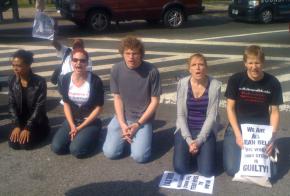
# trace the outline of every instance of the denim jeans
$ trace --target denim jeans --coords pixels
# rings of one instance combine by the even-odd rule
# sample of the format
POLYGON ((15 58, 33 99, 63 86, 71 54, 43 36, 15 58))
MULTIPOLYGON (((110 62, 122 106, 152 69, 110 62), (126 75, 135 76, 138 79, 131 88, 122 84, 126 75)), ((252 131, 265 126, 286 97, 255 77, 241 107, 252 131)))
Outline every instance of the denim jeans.
MULTIPOLYGON (((151 155, 152 133, 152 124, 150 123, 144 123, 138 130, 135 135, 132 139, 131 148, 131 156, 136 162, 141 163, 148 161, 151 155)), ((119 158, 123 152, 126 142, 122 137, 122 131, 116 116, 114 116, 110 122, 108 126, 108 129, 106 138, 103 146, 103 150, 104 154, 107 158, 114 159, 119 158)), ((128 125, 133 123, 134 122, 127 121, 128 125)))
POLYGON ((231 126, 229 125, 226 130, 225 132, 223 146, 223 163, 225 171, 229 176, 233 176, 239 171, 241 155, 241 151, 240 147, 236 144, 236 139, 233 131, 231 126))
POLYGON ((101 129, 101 121, 98 119, 93 122, 78 132, 74 139, 71 141, 69 133, 70 131, 70 127, 67 121, 65 120, 62 125, 54 136, 52 142, 51 147, 52 151, 56 153, 57 154, 65 154, 70 152, 72 155, 78 158, 82 158, 88 155, 94 151, 96 147, 98 138, 98 135, 101 129))
POLYGON ((174 139, 174 147, 173 166, 175 171, 180 174, 186 174, 190 173, 193 169, 197 161, 197 169, 200 174, 207 177, 213 176, 215 172, 215 156, 216 152, 215 150, 216 142, 214 134, 210 134, 206 141, 200 146, 199 151, 196 155, 192 155, 189 151, 189 147, 187 143, 181 135, 181 134, 180 130, 175 134, 174 139))

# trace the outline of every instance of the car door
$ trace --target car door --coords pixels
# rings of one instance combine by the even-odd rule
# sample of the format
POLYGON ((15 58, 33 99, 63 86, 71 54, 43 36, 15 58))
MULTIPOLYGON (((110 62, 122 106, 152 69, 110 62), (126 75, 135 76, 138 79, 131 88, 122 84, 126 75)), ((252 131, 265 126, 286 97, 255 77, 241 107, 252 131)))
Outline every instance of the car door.
POLYGON ((119 19, 122 20, 142 19, 144 18, 146 14, 145 11, 144 7, 148 6, 147 5, 147 1, 145 0, 119 0, 118 13, 119 19))
POLYGON ((287 16, 286 15, 290 16, 290 1, 286 0, 275 0, 278 1, 274 4, 278 5, 279 14, 283 16, 287 16))

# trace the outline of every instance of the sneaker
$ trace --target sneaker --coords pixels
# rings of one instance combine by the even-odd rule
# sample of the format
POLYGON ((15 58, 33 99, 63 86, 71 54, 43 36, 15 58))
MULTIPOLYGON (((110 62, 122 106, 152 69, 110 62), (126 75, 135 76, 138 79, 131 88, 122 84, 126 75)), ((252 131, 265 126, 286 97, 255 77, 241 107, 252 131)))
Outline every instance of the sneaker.
POLYGON ((56 12, 60 14, 61 13, 60 10, 56 10, 58 11, 56 12))

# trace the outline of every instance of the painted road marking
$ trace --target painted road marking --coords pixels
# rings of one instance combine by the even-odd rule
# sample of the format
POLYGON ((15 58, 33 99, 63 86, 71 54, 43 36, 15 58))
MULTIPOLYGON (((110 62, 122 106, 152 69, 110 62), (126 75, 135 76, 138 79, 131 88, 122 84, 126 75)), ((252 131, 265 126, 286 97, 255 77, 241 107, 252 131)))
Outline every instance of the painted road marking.
POLYGON ((206 38, 196 39, 194 40, 202 41, 209 40, 218 39, 231 38, 242 37, 256 35, 271 34, 276 33, 289 32, 289 31, 287 28, 286 30, 284 29, 282 30, 269 31, 259 32, 252 33, 242 34, 230 35, 224 36, 212 37, 206 38))
MULTIPOLYGON (((268 43, 242 42, 234 42, 214 41, 205 41, 194 39, 190 40, 178 39, 169 39, 149 38, 141 38, 141 40, 145 43, 158 43, 177 44, 197 45, 202 45, 221 46, 226 46, 245 47, 251 45, 258 45, 264 48, 290 48, 290 44, 272 44, 268 43)), ((122 40, 120 38, 102 37, 84 37, 81 39, 92 41, 118 41, 122 40)))
MULTIPOLYGON (((171 72, 178 71, 182 71, 186 70, 186 62, 187 58, 191 55, 191 53, 158 51, 146 51, 146 54, 155 55, 157 58, 151 57, 146 60, 152 63, 161 63, 173 61, 184 60, 184 64, 179 64, 168 66, 162 66, 158 67, 161 74, 171 72), (159 58, 158 55, 163 56, 159 58)), ((97 61, 105 60, 120 59, 121 57, 116 49, 88 48, 86 49, 90 52, 102 52, 102 55, 95 54, 91 54, 91 57, 94 63, 93 70, 96 71, 107 70, 107 73, 101 74, 98 75, 104 80, 109 80, 110 77, 109 72, 113 64, 111 63, 109 64, 99 65, 97 61)), ((25 46, 25 48, 32 51, 41 50, 50 51, 43 54, 35 54, 36 61, 33 65, 33 67, 42 67, 47 66, 47 70, 51 66, 59 65, 60 60, 51 60, 40 62, 46 58, 47 58, 56 56, 56 52, 52 47, 42 46, 31 46, 25 46)), ((217 59, 208 61, 208 66, 213 66, 223 64, 227 64, 237 62, 242 62, 242 55, 228 54, 214 54, 206 53, 205 56, 209 58, 219 58, 217 59)), ((278 61, 285 61, 288 63, 284 63, 274 66, 266 66, 265 70, 277 70, 289 66, 290 58, 286 57, 281 57, 271 56, 266 58, 267 60, 278 61)), ((175 92, 171 92, 161 95, 161 103, 175 104, 176 98, 175 92)), ((59 95, 54 85, 48 82, 48 97, 59 97, 59 95)), ((16 45, 10 46, 0 44, 0 48, 11 48, 5 51, 15 52, 18 48, 24 47, 24 45, 16 45)), ((276 76, 282 82, 286 82, 290 80, 290 74, 282 74, 276 76)), ((290 99, 290 91, 283 92, 284 101, 289 103, 290 99)), ((225 78, 229 77, 233 73, 226 73, 214 75, 214 77, 219 78, 225 78)), ((37 71, 36 73, 43 76, 50 76, 52 73, 52 71, 37 71)), ((0 66, 0 71, 6 71, 11 70, 11 66, 0 66)), ((176 82, 167 80, 171 83, 169 84, 163 84, 163 86, 172 86, 176 85, 176 82)), ((0 62, 8 62, 10 58, 4 57, 0 58, 0 62)), ((283 107, 285 110, 289 111, 290 106, 285 104, 283 107)), ((0 77, 0 80, 7 80, 7 77, 3 76, 5 77, 0 77)), ((222 87, 222 92, 224 92, 226 85, 225 87, 225 83, 222 87)), ((106 94, 107 99, 111 99, 110 94, 106 94)), ((220 106, 224 106, 224 102, 222 102, 220 106)), ((1 92, 2 95, 8 92, 1 92)))

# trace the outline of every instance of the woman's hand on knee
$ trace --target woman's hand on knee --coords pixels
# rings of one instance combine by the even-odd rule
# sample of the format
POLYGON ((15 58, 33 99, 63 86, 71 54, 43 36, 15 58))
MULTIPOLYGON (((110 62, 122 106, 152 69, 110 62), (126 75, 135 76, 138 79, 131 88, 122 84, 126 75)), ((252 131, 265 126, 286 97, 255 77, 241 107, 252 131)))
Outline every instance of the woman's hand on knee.
POLYGON ((15 127, 12 131, 10 137, 10 141, 16 143, 14 142, 18 142, 20 134, 21 131, 19 127, 15 127))
POLYGON ((29 131, 26 129, 25 129, 20 133, 19 142, 21 144, 25 144, 29 142, 30 140, 30 131, 29 131))

